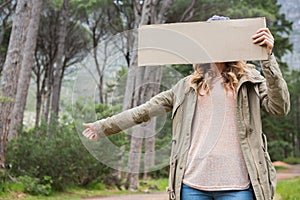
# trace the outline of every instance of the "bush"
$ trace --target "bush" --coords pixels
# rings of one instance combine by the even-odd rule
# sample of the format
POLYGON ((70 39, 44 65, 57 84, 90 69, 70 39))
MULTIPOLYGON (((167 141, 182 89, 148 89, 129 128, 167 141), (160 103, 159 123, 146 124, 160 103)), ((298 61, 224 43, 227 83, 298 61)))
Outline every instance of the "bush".
POLYGON ((282 161, 289 164, 299 164, 300 162, 300 158, 293 157, 289 157, 287 158, 286 158, 282 161))
POLYGON ((21 180, 26 182, 31 176, 35 185, 42 184, 38 189, 42 191, 34 191, 28 184, 29 192, 40 193, 47 193, 48 188, 43 188, 45 177, 51 177, 51 183, 47 182, 46 185, 49 185, 56 190, 62 190, 69 185, 83 185, 87 184, 96 178, 100 179, 110 173, 110 169, 102 164, 89 154, 81 142, 72 123, 67 125, 63 124, 52 125, 51 128, 44 124, 40 127, 24 133, 18 138, 9 142, 8 147, 6 161, 10 167, 9 172, 14 177, 25 176, 21 180))
POLYGON ((25 194, 26 193, 33 195, 41 195, 46 196, 50 195, 50 194, 52 190, 51 185, 53 182, 50 176, 45 176, 42 181, 37 178, 33 178, 28 176, 20 176, 18 179, 18 180, 23 186, 25 194))
POLYGON ((285 141, 281 140, 274 140, 276 141, 272 141, 268 142, 268 150, 271 157, 273 161, 277 161, 282 160, 289 155, 289 152, 291 152, 293 148, 291 144, 285 141))
POLYGON ((0 194, 6 192, 6 186, 7 188, 6 184, 7 178, 7 174, 5 170, 0 169, 0 194))

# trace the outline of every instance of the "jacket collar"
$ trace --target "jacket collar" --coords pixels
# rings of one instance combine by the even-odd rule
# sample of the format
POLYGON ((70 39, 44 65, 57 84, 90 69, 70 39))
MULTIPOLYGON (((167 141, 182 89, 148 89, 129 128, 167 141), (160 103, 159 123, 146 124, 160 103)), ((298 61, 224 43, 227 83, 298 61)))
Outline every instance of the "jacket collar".
POLYGON ((253 68, 254 69, 248 68, 245 69, 246 74, 240 79, 237 89, 238 92, 239 90, 240 86, 246 82, 250 82, 255 84, 256 83, 260 83, 264 81, 265 79, 260 73, 260 72, 253 68))

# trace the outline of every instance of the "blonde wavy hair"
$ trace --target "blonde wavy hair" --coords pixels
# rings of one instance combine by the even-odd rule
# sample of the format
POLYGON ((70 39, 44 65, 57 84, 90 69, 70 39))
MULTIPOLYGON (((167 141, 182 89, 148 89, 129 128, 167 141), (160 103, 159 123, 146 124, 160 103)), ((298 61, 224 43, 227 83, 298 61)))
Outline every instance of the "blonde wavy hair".
MULTIPOLYGON (((223 79, 223 84, 227 92, 228 91, 232 91, 235 96, 236 92, 239 81, 240 80, 242 76, 246 75, 245 68, 253 68, 253 65, 247 64, 246 62, 242 61, 238 61, 234 62, 226 62, 225 65, 224 69, 221 73, 221 75, 223 79)), ((219 75, 215 71, 211 69, 210 64, 194 64, 193 67, 194 71, 190 80, 190 84, 192 85, 196 84, 198 93, 199 95, 203 95, 205 94, 199 92, 201 89, 201 91, 205 91, 205 93, 209 93, 210 87, 212 87, 211 81, 212 82, 219 75)))

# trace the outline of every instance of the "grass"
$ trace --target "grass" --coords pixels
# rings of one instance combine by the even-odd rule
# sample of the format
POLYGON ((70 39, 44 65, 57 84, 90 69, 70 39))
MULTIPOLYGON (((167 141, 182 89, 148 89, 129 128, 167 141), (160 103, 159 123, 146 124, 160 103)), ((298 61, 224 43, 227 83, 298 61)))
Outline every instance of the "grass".
POLYGON ((12 200, 16 199, 25 200, 72 200, 78 200, 82 198, 88 197, 99 196, 104 196, 116 194, 130 194, 130 192, 126 190, 123 191, 115 189, 106 189, 100 190, 94 189, 90 189, 78 187, 73 187, 68 189, 63 192, 52 192, 50 196, 33 196, 22 192, 14 191, 7 192, 5 195, 0 196, 0 200, 12 200))
POLYGON ((288 169, 285 167, 279 166, 275 166, 276 171, 288 169))
POLYGON ((276 200, 299 200, 300 198, 300 177, 296 177, 298 178, 295 178, 279 181, 277 187, 277 196, 276 200))
MULTIPOLYGON (((77 200, 88 197, 101 196, 115 195, 122 194, 133 194, 133 192, 125 190, 119 190, 116 188, 108 188, 104 186, 106 185, 100 184, 94 184, 87 187, 71 187, 63 192, 52 192, 50 196, 33 196, 22 192, 23 188, 16 184, 12 184, 8 186, 9 190, 5 193, 0 193, 0 200, 13 200, 17 199, 24 200, 77 200)), ((168 179, 160 179, 156 180, 152 179, 148 179, 150 180, 140 182, 140 188, 138 192, 134 192, 134 194, 139 193, 149 192, 156 191, 165 191, 168 183, 168 179), (149 191, 149 187, 156 188, 149 191)))
MULTIPOLYGON (((20 186, 16 185, 10 186, 11 190, 10 192, 0 195, 0 200, 15 200, 13 199, 27 200, 77 200, 88 197, 101 196, 113 195, 122 194, 131 194, 133 193, 126 190, 121 191, 115 188, 108 188, 101 184, 96 184, 85 188, 81 187, 72 187, 63 192, 54 192, 49 196, 33 196, 26 194, 22 193, 20 186)), ((300 177, 279 181, 277 187, 277 191, 275 199, 278 200, 300 200, 300 177)), ((152 179, 148 179, 150 180, 140 182, 140 190, 134 193, 143 193, 152 187, 156 187, 158 189, 154 189, 150 191, 164 191, 168 183, 168 179, 160 179, 156 180, 152 179)))

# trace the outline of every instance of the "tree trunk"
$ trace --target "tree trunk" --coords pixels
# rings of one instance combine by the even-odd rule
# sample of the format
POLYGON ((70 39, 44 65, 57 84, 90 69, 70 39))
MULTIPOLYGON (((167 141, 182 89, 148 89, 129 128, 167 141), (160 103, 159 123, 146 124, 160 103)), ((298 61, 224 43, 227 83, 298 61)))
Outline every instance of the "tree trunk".
POLYGON ((17 90, 18 79, 23 57, 24 47, 28 30, 31 15, 31 11, 32 3, 30 0, 19 0, 17 4, 15 17, 14 18, 12 30, 7 54, 6 59, 3 70, 1 87, 2 95, 5 100, 0 102, 0 160, 0 168, 5 168, 5 158, 6 146, 8 138, 9 128, 10 130, 11 115, 17 90))
MULTIPOLYGON (((47 73, 45 71, 44 76, 43 80, 42 78, 42 71, 41 66, 37 61, 37 55, 35 55, 36 61, 36 67, 34 71, 36 78, 36 112, 35 123, 35 127, 38 127, 40 123, 41 114, 42 104, 42 100, 45 88, 46 80, 47 73)), ((35 53, 37 53, 36 51, 35 53)))
MULTIPOLYGON (((102 70, 98 60, 98 54, 97 56, 98 48, 98 40, 95 38, 97 37, 95 31, 93 34, 93 56, 95 64, 96 69, 99 77, 98 87, 99 93, 99 103, 104 103, 103 94, 103 70, 102 70)), ((104 56, 106 56, 105 54, 104 56)))
POLYGON ((23 118, 25 109, 28 91, 30 84, 31 73, 34 62, 34 56, 39 25, 41 8, 42 8, 43 0, 39 0, 34 2, 32 9, 32 16, 30 20, 29 29, 27 36, 26 42, 25 44, 24 55, 21 68, 20 75, 18 82, 17 91, 14 107, 12 115, 10 132, 8 138, 9 140, 13 138, 18 136, 18 131, 22 126, 23 122, 23 118))
MULTIPOLYGON (((132 129, 131 142, 129 157, 128 164, 128 169, 129 171, 127 175, 127 179, 129 186, 129 190, 131 191, 135 191, 137 190, 139 186, 139 182, 140 162, 144 132, 145 130, 141 127, 139 126, 132 129)), ((134 85, 133 98, 133 103, 132 107, 136 107, 144 102, 140 101, 144 99, 141 96, 143 92, 143 87, 145 87, 144 83, 143 85, 145 71, 145 67, 134 67, 134 85)))
MULTIPOLYGON (((150 78, 148 72, 154 69, 153 68, 144 68, 144 74, 139 75, 138 71, 143 67, 137 67, 137 56, 136 52, 133 52, 131 63, 126 85, 125 100, 124 98, 123 108, 128 109, 127 108, 136 106, 147 101, 151 97, 158 93, 158 91, 150 91, 153 89, 149 88, 149 83, 154 83, 160 84, 160 82, 155 82, 156 76, 150 78), (134 98, 133 100, 129 98, 134 93, 134 98), (138 82, 139 78, 142 78, 142 82, 138 82), (138 87, 141 87, 141 89, 137 90, 138 87), (143 79, 147 76, 147 80, 143 79)), ((140 24, 159 23, 163 23, 165 19, 164 15, 170 7, 173 1, 174 0, 165 0, 162 5, 159 11, 157 10, 158 8, 159 1, 144 0, 141 16, 138 11, 139 8, 139 1, 135 1, 135 5, 134 10, 135 15, 136 27, 140 24)), ((135 149, 138 148, 142 148, 142 145, 131 145, 129 158, 128 166, 129 172, 127 180, 129 181, 129 190, 135 190, 139 187, 138 180, 138 175, 135 173, 131 173, 130 169, 139 169, 140 165, 141 149, 135 149), (135 156, 134 160, 129 159, 133 156, 131 154, 135 156)), ((151 157, 146 158, 145 162, 150 162, 154 164, 154 136, 147 139, 147 145, 145 145, 147 154, 146 155, 151 157)), ((140 138, 133 136, 138 135, 143 133, 141 131, 139 134, 140 129, 133 129, 133 133, 131 139, 131 144, 135 144, 140 142, 140 138)), ((150 125, 152 130, 146 130, 151 133, 155 133, 155 122, 150 122, 154 124, 150 125)), ((134 35, 133 43, 133 47, 136 47, 137 39, 136 35, 134 35)), ((148 168, 144 170, 144 172, 149 169, 148 168)), ((161 72, 156 73, 161 75, 161 72)), ((156 70, 160 68, 155 69, 156 70)))
POLYGON ((60 12, 60 25, 58 31, 58 49, 54 65, 53 86, 51 104, 51 117, 50 121, 51 123, 55 121, 57 119, 59 111, 60 90, 60 87, 61 83, 60 83, 62 75, 64 63, 64 59, 65 45, 67 30, 67 20, 68 16, 67 14, 69 7, 69 0, 64 0, 63 3, 62 8, 60 12))
MULTIPOLYGON (((147 179, 147 174, 151 168, 155 163, 155 138, 156 124, 156 120, 151 120, 147 130, 146 129, 145 141, 145 145, 144 166, 144 179, 147 179)), ((160 85, 162 77, 162 67, 160 66, 157 67, 153 66, 147 66, 145 72, 145 82, 148 84, 146 88, 143 95, 145 99, 144 100, 146 101, 157 94, 160 90, 160 85)))
POLYGON ((42 111, 44 121, 47 123, 49 122, 49 116, 51 100, 53 90, 52 85, 53 87, 53 66, 54 64, 52 62, 46 66, 45 79, 44 77, 45 85, 42 86, 41 91, 42 98, 43 112, 42 111))
MULTIPOLYGON (((129 186, 129 190, 132 191, 137 191, 137 190, 139 186, 139 178, 140 164, 142 147, 143 139, 142 137, 131 136, 130 153, 129 155, 128 168, 129 173, 127 175, 127 181, 130 185, 129 186)), ((145 131, 139 126, 137 127, 133 127, 133 133, 142 133, 145 131)))

